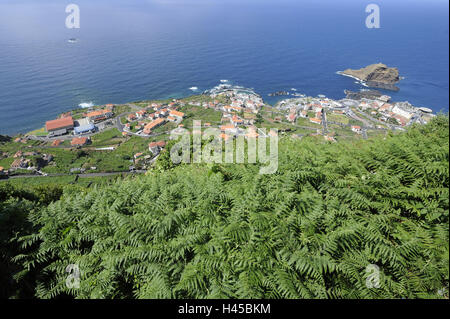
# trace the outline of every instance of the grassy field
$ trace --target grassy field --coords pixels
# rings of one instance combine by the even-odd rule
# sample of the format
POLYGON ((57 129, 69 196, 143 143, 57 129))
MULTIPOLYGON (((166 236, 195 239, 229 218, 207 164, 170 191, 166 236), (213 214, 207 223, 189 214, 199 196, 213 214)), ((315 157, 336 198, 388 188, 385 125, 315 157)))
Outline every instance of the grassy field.
POLYGON ((297 125, 308 127, 315 128, 319 127, 320 125, 310 122, 309 118, 303 118, 299 117, 296 122, 297 125))
POLYGON ((185 117, 182 123, 186 127, 192 127, 193 120, 200 120, 204 123, 208 123, 220 122, 222 117, 222 113, 213 109, 195 106, 187 105, 181 108, 180 107, 180 112, 185 113, 185 117))
POLYGON ((130 106, 126 105, 117 105, 114 109, 114 113, 117 115, 130 112, 132 111, 132 108, 130 106))
POLYGON ((179 126, 175 123, 171 122, 168 122, 152 130, 152 133, 156 133, 156 134, 165 132, 169 132, 174 129, 178 127, 179 126))
POLYGON ((17 143, 13 141, 6 143, 1 143, 0 146, 0 151, 5 153, 9 153, 11 157, 12 156, 18 151, 20 150, 25 151, 31 151, 40 146, 45 145, 45 143, 38 141, 33 141, 29 140, 25 143, 17 142, 17 143))
POLYGON ((10 166, 14 160, 14 158, 10 157, 8 158, 6 158, 0 159, 0 167, 4 167, 5 169, 9 169, 10 166))
POLYGON ((308 111, 307 114, 309 118, 315 118, 316 114, 316 113, 312 111, 308 111))
POLYGON ((43 136, 47 136, 48 134, 48 133, 45 128, 46 127, 42 127, 42 128, 32 131, 26 134, 29 134, 27 135, 43 136))
POLYGON ((349 119, 348 117, 344 115, 331 113, 327 113, 327 120, 330 121, 345 124, 349 124, 349 119))
POLYGON ((367 133, 368 138, 370 138, 382 136, 386 136, 387 132, 388 131, 378 130, 368 130, 367 133))
POLYGON ((123 138, 121 133, 117 128, 114 128, 110 129, 92 136, 91 141, 92 141, 91 146, 100 147, 114 145, 122 143, 126 139, 124 138, 123 138))

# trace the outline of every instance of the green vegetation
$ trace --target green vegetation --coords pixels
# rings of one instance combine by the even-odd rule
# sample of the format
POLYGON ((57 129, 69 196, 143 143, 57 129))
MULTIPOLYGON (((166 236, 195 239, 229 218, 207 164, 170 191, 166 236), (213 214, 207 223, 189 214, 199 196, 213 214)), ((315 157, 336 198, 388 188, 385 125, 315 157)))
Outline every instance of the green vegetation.
POLYGON ((116 107, 115 105, 114 112, 117 116, 118 115, 125 113, 131 112, 132 110, 132 108, 128 105, 117 105, 116 107))
POLYGON ((318 127, 318 125, 314 123, 310 122, 309 118, 303 118, 299 117, 296 122, 296 125, 307 127, 309 127, 313 129, 317 129, 318 127))
POLYGON ((100 177, 77 177, 77 175, 66 175, 68 176, 48 177, 36 177, 24 179, 11 179, 2 183, 7 183, 18 188, 25 189, 32 191, 36 186, 48 187, 52 187, 57 186, 63 188, 69 185, 75 185, 85 187, 89 187, 93 185, 101 185, 105 186, 110 184, 117 180, 121 180, 123 177, 119 175, 100 177))
MULTIPOLYGON (((167 132, 169 132, 174 129, 178 127, 179 126, 175 123, 171 122, 166 122, 165 124, 158 127, 152 130, 153 135, 154 134, 157 134, 167 132)), ((192 126, 192 120, 191 122, 191 128, 192 126)))
POLYGON ((113 146, 111 145, 119 144, 125 140, 122 136, 121 132, 116 128, 113 128, 100 133, 95 135, 91 138, 91 146, 98 147, 113 146))
POLYGON ((222 113, 213 109, 209 108, 205 109, 204 107, 198 106, 186 105, 185 107, 181 107, 179 111, 185 113, 185 117, 182 123, 186 127, 192 127, 193 120, 200 120, 204 123, 220 123, 222 117, 222 113))
POLYGON ((344 115, 331 113, 327 113, 327 120, 330 121, 345 124, 349 124, 349 119, 348 117, 344 115))
POLYGON ((29 132, 30 133, 26 133, 29 135, 42 136, 47 136, 48 134, 48 133, 45 128, 45 127, 29 132))
POLYGON ((258 165, 168 165, 168 151, 163 152, 156 168, 145 176, 87 188, 71 185, 66 187, 22 189, 10 184, 0 184, 0 274, 3 297, 151 298, 448 298, 449 278, 449 119, 441 115, 426 126, 412 128, 401 134, 336 144, 318 143, 312 138, 297 140, 286 138, 280 141, 279 169, 275 175, 258 175, 258 165), (78 264, 81 271, 80 289, 67 289, 65 268, 70 264, 78 264), (368 265, 377 265, 380 270, 380 289, 366 287, 368 265))
POLYGON ((10 157, 8 158, 6 158, 0 159, 0 166, 5 168, 9 168, 12 163, 13 163, 14 159, 15 158, 10 157))

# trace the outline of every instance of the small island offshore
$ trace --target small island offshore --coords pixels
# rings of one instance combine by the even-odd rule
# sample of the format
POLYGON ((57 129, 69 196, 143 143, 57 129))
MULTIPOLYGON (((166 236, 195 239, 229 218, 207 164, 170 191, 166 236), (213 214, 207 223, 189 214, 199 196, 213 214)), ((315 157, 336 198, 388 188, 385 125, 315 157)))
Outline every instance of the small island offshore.
POLYGON ((377 88, 395 91, 397 91, 400 89, 395 85, 401 80, 398 69, 396 68, 389 67, 381 63, 373 64, 357 70, 348 69, 337 73, 345 76, 349 76, 356 79, 360 81, 368 87, 377 88))

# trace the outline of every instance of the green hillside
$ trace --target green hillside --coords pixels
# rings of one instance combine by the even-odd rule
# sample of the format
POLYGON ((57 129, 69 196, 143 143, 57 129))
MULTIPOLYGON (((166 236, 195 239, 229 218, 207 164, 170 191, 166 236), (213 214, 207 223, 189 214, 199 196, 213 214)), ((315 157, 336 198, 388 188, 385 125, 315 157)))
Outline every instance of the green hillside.
POLYGON ((74 186, 51 189, 41 187, 24 189, 8 184, 0 184, 0 238, 2 294, 7 297, 150 298, 448 298, 449 274, 449 116, 440 116, 426 126, 410 128, 406 133, 364 140, 335 143, 323 143, 311 138, 296 140, 285 138, 279 142, 279 171, 273 175, 259 175, 257 165, 186 165, 164 170, 165 165, 159 165, 145 176, 88 188, 74 186), (81 272, 80 289, 66 288, 66 266, 77 263, 81 272), (379 288, 367 288, 370 264, 380 269, 379 288))

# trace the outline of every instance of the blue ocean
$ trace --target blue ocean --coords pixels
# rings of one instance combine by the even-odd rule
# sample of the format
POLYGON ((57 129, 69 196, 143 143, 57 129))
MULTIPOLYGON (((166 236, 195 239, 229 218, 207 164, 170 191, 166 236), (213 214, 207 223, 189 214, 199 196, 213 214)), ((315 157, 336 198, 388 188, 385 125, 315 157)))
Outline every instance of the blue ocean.
POLYGON ((386 92, 396 101, 408 101, 414 105, 432 108, 436 112, 449 112, 449 2, 445 0, 369 0, 308 0, 304 1, 280 0, 72 0, 80 9, 80 29, 67 29, 65 23, 67 15, 65 8, 72 2, 57 0, 0 0, 0 134, 24 133, 43 126, 45 122, 63 112, 83 105, 113 103, 186 96, 196 93, 190 88, 197 87, 199 93, 218 84, 223 80, 251 88, 264 97, 267 102, 274 103, 277 99, 266 96, 272 92, 294 88, 299 92, 312 96, 323 94, 335 99, 344 98, 344 89, 359 90, 364 88, 353 79, 337 75, 337 71, 381 62, 398 69, 404 78, 399 84, 400 92, 386 92), (368 14, 364 10, 369 3, 378 4, 380 9, 380 29, 368 29, 364 23, 368 14), (78 43, 68 43, 69 38, 78 38, 78 43))

